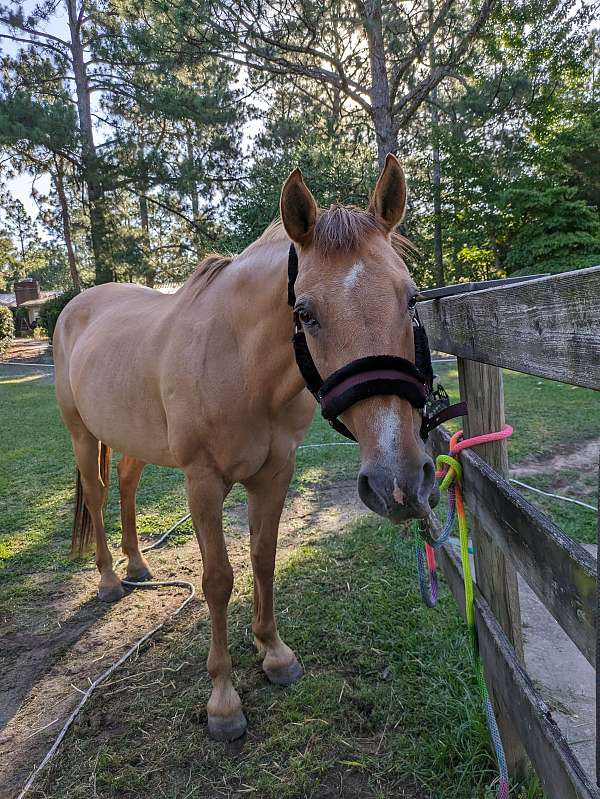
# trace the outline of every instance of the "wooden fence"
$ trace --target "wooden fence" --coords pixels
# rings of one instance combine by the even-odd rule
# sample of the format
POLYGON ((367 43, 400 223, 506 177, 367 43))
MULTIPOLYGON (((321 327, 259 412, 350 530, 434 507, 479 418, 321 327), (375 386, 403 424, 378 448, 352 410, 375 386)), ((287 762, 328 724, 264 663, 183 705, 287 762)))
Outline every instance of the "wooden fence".
MULTIPOLYGON (((508 481, 508 461, 505 441, 462 452, 464 497, 471 512, 477 581, 476 598, 476 622, 482 656, 512 776, 522 776, 531 762, 549 799, 600 798, 600 791, 581 766, 524 669, 519 600, 516 575, 520 574, 589 662, 596 667, 598 599, 596 559, 517 492, 508 481)), ((517 284, 419 303, 419 315, 426 328, 431 347, 457 356, 461 398, 469 402, 469 416, 463 421, 466 437, 501 428, 504 423, 504 398, 501 367, 600 391, 600 266, 517 284)), ((448 584, 461 609, 465 606, 460 562, 450 545, 446 545, 439 556, 448 584)), ((432 436, 435 453, 447 452, 449 434, 442 428, 432 436)), ((564 430, 564 441, 569 441, 569 429, 564 430)))

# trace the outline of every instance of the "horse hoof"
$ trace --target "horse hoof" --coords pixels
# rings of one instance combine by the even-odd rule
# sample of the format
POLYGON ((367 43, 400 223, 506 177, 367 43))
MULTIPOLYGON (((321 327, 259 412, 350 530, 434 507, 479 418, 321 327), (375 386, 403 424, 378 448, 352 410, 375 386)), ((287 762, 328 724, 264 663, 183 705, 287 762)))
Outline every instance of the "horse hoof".
POLYGON ((303 676, 304 670, 296 659, 289 664, 283 667, 275 668, 265 668, 263 664, 263 669, 269 681, 273 684, 284 687, 288 687, 298 681, 303 676))
POLYGON ((240 710, 229 716, 223 716, 208 714, 208 729, 209 735, 213 740, 220 741, 233 741, 240 738, 246 733, 247 727, 247 721, 242 711, 240 710))
POLYGON ((123 587, 120 582, 118 584, 107 587, 100 587, 98 591, 98 598, 102 601, 108 603, 112 603, 122 599, 125 594, 123 587))
POLYGON ((126 578, 128 581, 135 582, 139 582, 150 581, 153 579, 153 575, 151 571, 147 568, 143 568, 139 570, 127 571, 126 578))

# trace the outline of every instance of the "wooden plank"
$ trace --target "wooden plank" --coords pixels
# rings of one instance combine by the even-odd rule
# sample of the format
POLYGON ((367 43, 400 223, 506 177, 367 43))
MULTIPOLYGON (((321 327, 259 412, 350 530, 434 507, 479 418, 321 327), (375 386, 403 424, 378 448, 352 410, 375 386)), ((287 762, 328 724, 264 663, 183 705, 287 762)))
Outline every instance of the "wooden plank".
MULTIPOLYGON (((482 594, 517 654, 518 658, 523 662, 523 647, 517 574, 512 563, 489 535, 475 513, 471 526, 477 583, 482 594)), ((502 374, 499 368, 458 358, 458 368, 461 399, 469 401, 469 414, 464 420, 465 437, 476 436, 492 430, 501 430, 505 424, 502 374)), ((502 711, 501 707, 492 691, 491 694, 504 747, 510 775, 520 779, 526 776, 528 765, 524 748, 510 720, 502 711)), ((508 459, 506 443, 501 441, 478 446, 479 454, 495 471, 504 476, 508 476, 508 459)))
POLYGON ((519 284, 418 303, 419 315, 427 331, 431 347, 465 358, 593 389, 600 389, 600 266, 519 284))
MULTIPOLYGON (((509 717, 524 744, 528 756, 541 782, 547 799, 600 799, 600 792, 594 786, 570 748, 552 717, 550 709, 539 696, 506 637, 477 588, 475 592, 475 615, 478 637, 488 688, 492 687, 504 713, 509 717)), ((447 544, 439 553, 439 560, 450 588, 464 617, 464 590, 461 566, 458 557, 447 544)))
MULTIPOLYGON (((545 515, 518 493, 509 482, 500 476, 472 451, 464 450, 460 456, 463 469, 463 487, 466 505, 502 550, 513 562, 517 570, 567 634, 592 665, 596 665, 596 559, 580 545, 571 539, 545 515)), ((450 434, 444 428, 432 432, 431 440, 436 453, 447 453, 450 434)))

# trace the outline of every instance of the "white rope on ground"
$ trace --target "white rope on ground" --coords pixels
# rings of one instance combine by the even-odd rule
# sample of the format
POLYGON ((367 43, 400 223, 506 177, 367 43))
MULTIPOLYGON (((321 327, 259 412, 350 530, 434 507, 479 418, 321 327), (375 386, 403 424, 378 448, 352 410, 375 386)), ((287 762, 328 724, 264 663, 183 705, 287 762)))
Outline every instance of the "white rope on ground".
MULTIPOLYGON (((23 799, 41 772, 54 756, 69 729, 96 688, 100 685, 131 657, 139 651, 140 647, 159 631, 169 621, 177 616, 191 601, 196 593, 194 585, 190 581, 177 580, 137 582, 122 580, 123 585, 139 588, 155 588, 167 586, 183 587, 188 589, 190 593, 174 612, 167 617, 164 621, 150 630, 113 664, 91 683, 88 689, 84 692, 80 701, 67 720, 48 752, 38 766, 33 771, 16 799, 23 799)), ((177 521, 153 543, 141 549, 143 553, 158 547, 181 525, 192 516, 188 513, 177 521)), ((124 562, 127 558, 123 557, 115 563, 115 569, 124 562)))
POLYGON ((0 361, 0 365, 22 366, 37 367, 37 368, 42 367, 54 369, 54 365, 47 363, 33 363, 21 361, 21 362, 4 361, 0 361))
POLYGON ((320 448, 330 446, 357 446, 357 442, 324 442, 326 443, 314 444, 301 445, 296 449, 299 450, 314 448, 320 448))
POLYGON ((515 479, 510 478, 510 482, 532 491, 543 495, 552 498, 575 504, 591 510, 597 512, 598 508, 594 506, 577 499, 569 497, 548 492, 515 479))

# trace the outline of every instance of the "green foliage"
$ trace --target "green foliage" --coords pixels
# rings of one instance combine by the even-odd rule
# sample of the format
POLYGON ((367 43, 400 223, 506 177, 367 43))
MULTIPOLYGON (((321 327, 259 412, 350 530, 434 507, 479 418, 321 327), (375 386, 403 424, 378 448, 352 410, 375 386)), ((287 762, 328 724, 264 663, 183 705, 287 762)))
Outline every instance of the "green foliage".
POLYGON ((575 199, 576 188, 546 186, 542 185, 511 189, 506 194, 506 212, 511 218, 510 248, 505 261, 507 272, 524 274, 549 272, 554 273, 600 264, 600 217, 597 210, 588 205, 585 201, 575 199))
POLYGON ((305 121, 295 116, 286 119, 275 120, 267 132, 260 137, 255 147, 255 157, 245 185, 229 199, 228 214, 232 231, 223 241, 224 248, 239 251, 256 239, 271 222, 278 217, 281 187, 293 168, 300 167, 305 181, 321 207, 326 207, 337 202, 366 206, 377 175, 372 152, 367 146, 356 145, 351 159, 339 139, 332 140, 319 130, 305 131, 305 121))
POLYGON ((45 243, 39 246, 28 260, 27 265, 27 276, 36 279, 43 290, 58 290, 66 291, 72 289, 72 282, 64 250, 58 243, 45 243))
MULTIPOLYGON (((25 142, 34 147, 54 151, 60 148, 73 147, 75 134, 77 128, 75 111, 72 105, 65 96, 49 100, 36 98, 30 93, 22 91, 0 95, 0 145, 16 146, 25 142)), ((43 76, 40 74, 37 79, 41 80, 43 76)))
MULTIPOLYGON (((12 214, 7 242, 0 233, 0 286, 10 287, 15 279, 31 273, 48 289, 71 286, 63 242, 66 217, 83 286, 97 278, 155 283, 184 279, 207 251, 238 251, 256 238, 277 215, 280 187, 291 170, 299 164, 319 203, 367 203, 377 172, 372 60, 362 11, 328 0, 316 6, 304 0, 293 10, 291 25, 278 26, 275 0, 242 2, 245 12, 236 17, 225 7, 217 25, 204 0, 166 4, 156 0, 126 0, 116 5, 99 5, 83 17, 79 32, 94 68, 88 77, 104 132, 93 159, 86 151, 75 84, 63 76, 73 74, 71 50, 50 39, 47 46, 18 49, 0 63, 0 147, 11 174, 51 175, 49 196, 35 195, 51 253, 34 238, 19 203, 5 201, 5 215, 12 214), (92 207, 102 212, 100 256, 97 236, 91 237, 92 183, 97 195, 92 207), (57 176, 64 184, 59 198, 57 176)), ((406 106, 401 99, 416 90, 432 61, 449 65, 477 4, 433 0, 430 11, 441 14, 430 48, 418 39, 428 32, 429 3, 418 0, 413 14, 401 4, 383 3, 384 59, 391 95, 392 133, 409 180, 409 207, 402 231, 415 242, 423 257, 410 267, 421 286, 433 282, 434 213, 433 147, 440 150, 443 261, 447 282, 494 278, 507 272, 558 270, 596 263, 598 250, 592 209, 599 207, 600 139, 597 42, 589 35, 590 9, 575 0, 524 0, 518 3, 496 3, 493 14, 452 71, 453 77, 406 106), (515 194, 532 186, 538 196, 527 203, 515 194), (574 192, 551 198, 558 185, 574 192)), ((33 28, 43 28, 55 10, 40 5, 26 21, 16 1, 8 6, 15 35, 27 41, 33 28)))
POLYGON ((14 336, 14 322, 11 310, 5 306, 0 306, 0 358, 5 355, 14 336))
POLYGON ((71 290, 63 293, 45 303, 41 306, 38 324, 44 328, 49 338, 52 339, 57 320, 62 310, 67 304, 78 292, 71 290))

